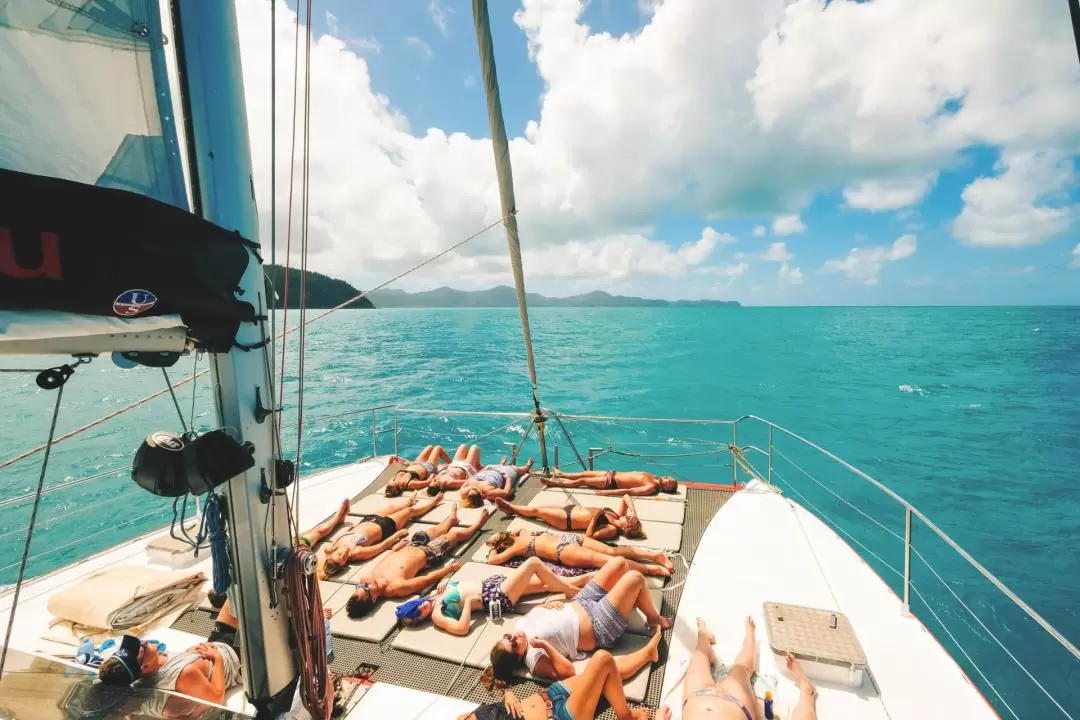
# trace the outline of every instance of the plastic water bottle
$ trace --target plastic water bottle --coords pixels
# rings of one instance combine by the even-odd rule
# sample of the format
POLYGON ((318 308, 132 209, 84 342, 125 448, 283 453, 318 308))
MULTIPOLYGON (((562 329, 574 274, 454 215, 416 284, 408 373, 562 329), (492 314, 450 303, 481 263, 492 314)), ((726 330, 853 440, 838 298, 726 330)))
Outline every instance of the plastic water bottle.
POLYGON ((763 704, 764 708, 764 717, 768 720, 774 720, 775 716, 774 709, 774 691, 777 685, 777 680, 773 675, 767 675, 759 676, 759 683, 764 687, 764 700, 763 704))
POLYGON ((92 640, 88 637, 84 637, 76 652, 75 658, 77 662, 84 665, 89 664, 90 660, 94 654, 95 650, 95 646, 92 640))
POLYGON ((764 705, 764 717, 768 720, 774 720, 775 717, 773 707, 773 698, 771 690, 765 692, 763 707, 764 705))

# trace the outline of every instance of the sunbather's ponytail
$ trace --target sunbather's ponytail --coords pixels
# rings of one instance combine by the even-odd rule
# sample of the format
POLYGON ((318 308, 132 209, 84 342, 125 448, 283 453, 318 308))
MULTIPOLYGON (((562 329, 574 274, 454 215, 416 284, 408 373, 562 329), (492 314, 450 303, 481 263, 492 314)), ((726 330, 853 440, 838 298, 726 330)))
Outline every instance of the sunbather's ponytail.
POLYGON ((404 493, 404 486, 398 484, 390 483, 385 486, 384 491, 385 497, 392 498, 400 496, 404 493))
POLYGON ((515 541, 514 535, 507 531, 500 531, 492 534, 486 543, 489 548, 496 553, 501 552, 511 547, 515 541))
POLYGON ((521 664, 521 658, 512 651, 497 645, 491 650, 490 659, 492 664, 483 671, 480 678, 480 682, 490 692, 504 689, 510 685, 513 680, 514 673, 521 664))

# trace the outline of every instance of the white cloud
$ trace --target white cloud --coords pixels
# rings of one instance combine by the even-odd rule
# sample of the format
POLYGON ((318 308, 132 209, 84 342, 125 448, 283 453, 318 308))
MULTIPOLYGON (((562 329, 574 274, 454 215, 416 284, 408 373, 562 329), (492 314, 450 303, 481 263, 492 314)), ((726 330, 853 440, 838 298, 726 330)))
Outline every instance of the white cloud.
POLYGON ((637 7, 639 12, 646 17, 651 17, 665 0, 637 0, 637 7))
POLYGON ((452 8, 443 7, 440 0, 430 0, 428 8, 429 17, 439 30, 443 37, 447 37, 449 33, 449 15, 454 13, 452 8))
POLYGON ((619 235, 591 241, 572 241, 562 245, 530 250, 523 253, 523 264, 529 277, 560 279, 580 278, 620 280, 635 277, 682 277, 709 257, 717 243, 715 233, 709 235, 707 231, 698 241, 684 244, 674 250, 663 242, 649 239, 641 235, 619 235))
POLYGON ((736 242, 737 238, 733 235, 729 233, 720 233, 713 228, 708 226, 703 229, 702 235, 702 239, 709 238, 709 240, 714 246, 717 245, 731 244, 736 242))
POLYGON ((785 263, 795 257, 788 251, 784 242, 772 242, 767 249, 761 256, 762 260, 770 262, 778 262, 785 263))
MULTIPOLYGON (((669 211, 726 218, 776 216, 802 207, 818 192, 869 182, 914 177, 955 165, 962 149, 974 144, 1072 153, 1080 136, 1080 80, 1066 11, 1049 2, 957 0, 876 0, 872 3, 771 0, 665 0, 639 31, 618 36, 592 31, 581 23, 582 0, 523 0, 515 17, 544 88, 534 120, 511 143, 522 243, 530 252, 639 236, 648 243, 658 214, 669 211), (963 98, 957 110, 943 113, 947 100, 963 98)), ((347 40, 327 35, 312 40, 311 267, 360 283, 383 279, 499 219, 501 214, 489 139, 435 129, 413 129, 380 88, 373 87, 366 61, 347 40)), ((237 0, 258 206, 265 238, 269 227, 269 14, 264 0, 237 0)), ((497 228, 461 249, 464 256, 440 261, 406 282, 464 282, 496 272, 506 244, 497 228)), ((278 223, 283 238, 288 185, 287 163, 292 87, 292 53, 278 51, 278 223)), ((278 48, 292 48, 295 14, 280 3, 278 48)))
POLYGON ((916 251, 916 238, 912 235, 903 235, 890 246, 877 246, 851 249, 846 257, 827 261, 821 269, 825 272, 839 272, 851 279, 861 282, 866 285, 875 285, 879 283, 878 275, 886 263, 897 261, 914 255, 916 251))
POLYGON ((953 223, 953 234, 965 244, 995 247, 1020 247, 1040 244, 1068 230, 1075 214, 1075 208, 1061 204, 1062 192, 1076 181, 1072 158, 1060 152, 1005 151, 997 164, 998 175, 976 179, 963 190, 964 207, 953 223))
POLYGON ((799 267, 790 268, 787 262, 783 262, 778 270, 778 275, 782 284, 791 285, 797 285, 802 284, 804 279, 803 273, 799 267))
POLYGON ((414 47, 419 50, 426 59, 430 59, 433 55, 433 51, 429 44, 417 36, 408 36, 405 41, 409 46, 414 47))
POLYGON ((467 75, 464 80, 464 88, 470 89, 476 87, 477 83, 475 76, 471 75, 467 75))
POLYGON ((842 193, 848 207, 873 211, 896 210, 910 206, 920 201, 936 179, 936 172, 931 174, 904 180, 882 181, 868 181, 846 187, 842 193))
POLYGON ((1071 253, 1072 259, 1069 265, 1069 268, 1080 269, 1080 242, 1073 249, 1071 253))
POLYGON ((752 233, 754 237, 761 237, 765 236, 766 232, 767 232, 765 227, 761 225, 756 225, 753 229, 752 233))
POLYGON ((789 235, 802 233, 807 229, 798 214, 786 214, 775 217, 772 226, 773 233, 777 235, 789 235))

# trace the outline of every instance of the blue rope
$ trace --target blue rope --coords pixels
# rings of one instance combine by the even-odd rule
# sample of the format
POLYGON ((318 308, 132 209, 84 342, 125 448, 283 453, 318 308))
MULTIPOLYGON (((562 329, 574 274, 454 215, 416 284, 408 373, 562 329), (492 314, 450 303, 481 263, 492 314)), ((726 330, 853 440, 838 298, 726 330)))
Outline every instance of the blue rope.
POLYGON ((203 513, 203 523, 197 538, 195 553, 197 558, 199 548, 205 539, 209 537, 212 557, 213 573, 212 581, 214 592, 219 595, 225 595, 231 583, 228 556, 227 540, 225 530, 225 524, 222 516, 221 497, 217 492, 210 492, 207 497, 206 503, 203 513))

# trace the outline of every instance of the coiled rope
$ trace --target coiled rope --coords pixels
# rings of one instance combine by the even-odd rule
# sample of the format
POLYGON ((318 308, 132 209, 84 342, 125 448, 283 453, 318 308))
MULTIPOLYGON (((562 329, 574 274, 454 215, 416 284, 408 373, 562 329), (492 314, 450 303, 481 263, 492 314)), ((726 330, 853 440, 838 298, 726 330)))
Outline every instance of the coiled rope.
POLYGON ((212 581, 214 593, 218 595, 225 595, 231 583, 231 579, 223 501, 222 496, 216 492, 210 492, 207 498, 203 514, 203 523, 198 538, 198 544, 195 550, 195 557, 198 557, 199 548, 205 539, 209 539, 212 561, 212 581))
POLYGON ((301 668, 299 686, 302 703, 314 720, 329 720, 333 706, 333 689, 327 663, 325 620, 319 586, 314 573, 316 555, 307 547, 299 546, 294 549, 287 563, 285 588, 288 606, 291 610, 290 623, 296 643, 297 659, 301 668))

